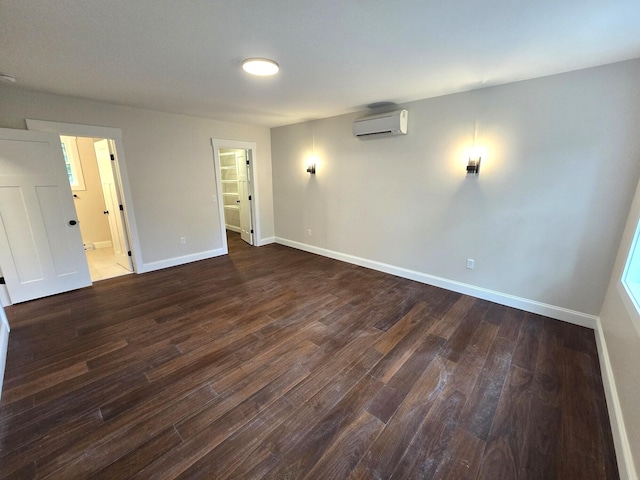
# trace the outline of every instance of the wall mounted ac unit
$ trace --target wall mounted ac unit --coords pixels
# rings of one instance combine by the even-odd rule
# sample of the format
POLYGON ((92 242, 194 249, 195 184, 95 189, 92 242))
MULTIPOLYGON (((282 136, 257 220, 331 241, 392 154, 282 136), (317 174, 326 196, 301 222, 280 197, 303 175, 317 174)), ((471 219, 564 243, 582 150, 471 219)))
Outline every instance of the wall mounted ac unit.
POLYGON ((357 137, 362 139, 383 136, 389 136, 407 134, 408 111, 404 109, 397 111, 370 116, 358 119, 353 122, 353 134, 357 137))

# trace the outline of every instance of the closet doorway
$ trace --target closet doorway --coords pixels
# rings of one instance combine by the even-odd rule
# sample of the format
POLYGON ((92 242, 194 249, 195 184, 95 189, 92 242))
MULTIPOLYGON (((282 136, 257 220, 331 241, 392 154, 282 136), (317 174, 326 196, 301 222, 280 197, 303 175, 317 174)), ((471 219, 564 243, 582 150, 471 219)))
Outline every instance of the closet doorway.
POLYGON ((254 161, 255 143, 218 140, 212 140, 218 185, 220 212, 224 222, 224 240, 227 251, 235 245, 239 245, 238 242, 250 245, 257 245, 257 231, 256 220, 257 200, 255 194, 255 176, 253 167, 254 161))

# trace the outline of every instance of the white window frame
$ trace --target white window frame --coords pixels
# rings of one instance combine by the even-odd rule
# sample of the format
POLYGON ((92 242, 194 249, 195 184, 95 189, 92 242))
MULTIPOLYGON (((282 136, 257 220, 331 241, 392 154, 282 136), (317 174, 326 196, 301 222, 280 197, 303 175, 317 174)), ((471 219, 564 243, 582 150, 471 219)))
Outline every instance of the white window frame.
POLYGON ((623 302, 638 334, 640 337, 640 220, 637 225, 620 281, 622 286, 621 290, 623 302))
POLYGON ((77 137, 65 136, 60 135, 61 142, 64 146, 65 159, 68 160, 73 178, 73 181, 70 181, 72 191, 86 190, 77 144, 77 137))

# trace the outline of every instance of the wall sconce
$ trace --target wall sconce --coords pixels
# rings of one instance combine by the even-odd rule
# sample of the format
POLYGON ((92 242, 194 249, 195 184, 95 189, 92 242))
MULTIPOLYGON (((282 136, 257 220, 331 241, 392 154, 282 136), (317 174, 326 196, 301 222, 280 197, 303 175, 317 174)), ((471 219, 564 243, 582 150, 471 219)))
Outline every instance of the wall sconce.
POLYGON ((313 162, 308 164, 307 169, 306 171, 311 174, 315 174, 316 172, 316 166, 315 162, 313 162))
POLYGON ((477 155, 479 156, 469 156, 467 165, 466 169, 467 175, 479 175, 479 173, 481 162, 481 156, 477 155))

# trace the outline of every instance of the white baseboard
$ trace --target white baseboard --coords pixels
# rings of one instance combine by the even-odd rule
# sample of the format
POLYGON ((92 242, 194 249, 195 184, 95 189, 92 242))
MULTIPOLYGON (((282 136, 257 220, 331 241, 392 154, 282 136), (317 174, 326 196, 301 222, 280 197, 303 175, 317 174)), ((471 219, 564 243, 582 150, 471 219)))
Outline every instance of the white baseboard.
POLYGON ((225 226, 226 231, 227 230, 229 230, 237 233, 241 233, 241 229, 242 228, 227 224, 225 226))
POLYGON ((274 237, 269 237, 265 238, 258 240, 257 245, 258 246, 262 246, 274 243, 276 242, 276 238, 274 237))
POLYGON ((197 261, 215 257, 227 254, 228 250, 224 248, 211 250, 183 256, 171 258, 155 262, 143 263, 141 269, 138 269, 136 273, 145 273, 181 265, 197 261))
POLYGON ((595 331, 596 341, 603 382, 614 443, 617 459, 619 472, 621 480, 636 480, 638 479, 624 422, 612 368, 605 339, 599 318, 595 331))
POLYGON ((312 253, 368 268, 401 277, 490 301, 563 321, 592 329, 597 327, 598 316, 596 316, 540 302, 495 291, 432 275, 383 263, 310 245, 275 236, 275 242, 287 246, 312 253))
POLYGON ((95 249, 107 248, 112 247, 112 241, 110 240, 106 240, 108 241, 101 241, 93 242, 95 249))
POLYGON ((605 340, 603 335, 599 317, 576 311, 470 285, 379 262, 321 248, 282 238, 276 236, 275 241, 280 244, 301 250, 394 275, 401 277, 509 306, 581 326, 594 329, 605 392, 620 476, 621 480, 638 480, 623 418, 611 365, 605 340))

